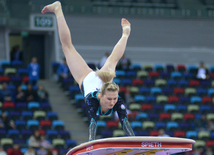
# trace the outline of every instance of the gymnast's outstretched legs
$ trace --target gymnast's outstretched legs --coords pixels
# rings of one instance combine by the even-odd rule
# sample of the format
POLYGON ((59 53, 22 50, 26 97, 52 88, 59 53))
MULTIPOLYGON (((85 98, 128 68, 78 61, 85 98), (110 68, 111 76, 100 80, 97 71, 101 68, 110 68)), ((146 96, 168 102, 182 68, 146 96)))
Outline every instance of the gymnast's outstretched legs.
POLYGON ((63 51, 66 58, 67 63, 71 73, 78 84, 81 86, 83 80, 88 73, 92 71, 92 69, 90 69, 84 60, 79 54, 76 50, 72 43, 70 31, 65 20, 63 12, 61 7, 61 3, 58 1, 44 7, 41 12, 43 14, 47 12, 53 12, 55 15, 57 20, 58 28, 59 35, 62 46, 63 51))
POLYGON ((126 46, 130 33, 131 29, 131 25, 128 20, 127 20, 124 18, 123 17, 121 21, 122 31, 122 36, 113 49, 112 53, 111 53, 103 67, 99 70, 104 71, 115 71, 116 66, 118 62, 123 55, 125 51, 126 46))

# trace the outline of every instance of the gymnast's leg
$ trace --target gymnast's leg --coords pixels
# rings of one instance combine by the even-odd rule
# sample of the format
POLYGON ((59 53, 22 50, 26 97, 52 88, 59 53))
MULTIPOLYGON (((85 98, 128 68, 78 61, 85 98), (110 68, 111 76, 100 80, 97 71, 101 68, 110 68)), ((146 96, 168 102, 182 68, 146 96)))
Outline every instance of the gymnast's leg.
POLYGON ((63 52, 66 58, 67 63, 72 75, 79 85, 80 87, 81 85, 83 80, 88 73, 92 71, 92 69, 90 69, 86 63, 74 47, 72 43, 70 31, 65 20, 61 6, 61 2, 57 1, 53 3, 44 7, 42 11, 42 15, 43 14, 47 12, 53 12, 55 15, 57 20, 58 28, 59 35, 62 46, 63 52))
POLYGON ((106 62, 102 68, 99 70, 103 71, 107 71, 107 72, 111 71, 115 71, 116 66, 118 62, 123 55, 125 51, 126 46, 128 38, 130 34, 131 29, 131 25, 128 20, 127 20, 124 18, 123 17, 121 21, 122 31, 122 36, 115 46, 112 52, 108 58, 106 62))

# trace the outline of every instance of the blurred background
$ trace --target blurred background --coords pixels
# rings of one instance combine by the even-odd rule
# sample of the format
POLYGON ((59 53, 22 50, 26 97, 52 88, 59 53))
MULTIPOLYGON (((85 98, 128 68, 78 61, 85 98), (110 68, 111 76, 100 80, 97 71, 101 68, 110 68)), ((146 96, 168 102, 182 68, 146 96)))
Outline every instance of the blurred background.
MULTIPOLYGON (((92 69, 101 68, 101 59, 105 57, 105 53, 110 53, 122 34, 121 23, 121 17, 129 20, 131 24, 131 34, 129 38, 124 58, 117 65, 117 77, 113 80, 121 86, 120 93, 126 103, 129 114, 129 120, 137 136, 161 136, 161 132, 165 132, 168 136, 190 138, 196 140, 193 151, 185 154, 191 155, 206 154, 213 155, 214 145, 214 116, 213 112, 214 108, 214 67, 213 63, 214 49, 213 38, 214 28, 214 0, 81 0, 77 1, 71 0, 60 0, 65 17, 70 30, 73 43, 77 50, 92 69)), ((83 142, 88 141, 88 127, 84 101, 77 85, 68 69, 62 69, 67 67, 59 40, 55 16, 48 13, 42 16, 41 11, 44 6, 55 1, 53 0, 0 0, 0 97, 2 120, 3 124, 0 130, 1 144, 4 151, 9 155, 15 147, 14 144, 19 143, 20 152, 24 153, 33 148, 37 152, 42 151, 43 147, 30 145, 29 139, 35 131, 39 131, 39 135, 45 135, 44 139, 52 146, 44 149, 49 153, 64 154, 71 148, 83 142), (9 128, 5 127, 4 115, 11 124, 9 128), (37 75, 32 77, 31 70, 38 69, 37 75), (36 67, 31 66, 35 61, 36 67), (26 137, 22 133, 29 133, 26 137)), ((101 117, 98 123, 97 138, 125 136, 116 117, 111 117, 101 117)))

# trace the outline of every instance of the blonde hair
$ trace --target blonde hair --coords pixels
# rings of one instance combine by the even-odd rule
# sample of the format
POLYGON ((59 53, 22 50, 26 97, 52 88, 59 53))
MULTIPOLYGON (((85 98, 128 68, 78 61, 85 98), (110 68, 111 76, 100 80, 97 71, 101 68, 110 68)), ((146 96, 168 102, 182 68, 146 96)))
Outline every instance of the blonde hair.
POLYGON ((106 91, 114 91, 112 92, 116 91, 119 92, 119 87, 116 83, 110 82, 106 82, 108 83, 104 83, 101 89, 101 94, 104 95, 106 91))
POLYGON ((108 72, 106 71, 101 71, 97 69, 96 73, 98 77, 102 80, 103 84, 101 90, 101 94, 104 95, 107 89, 107 91, 118 91, 119 93, 119 86, 115 83, 111 82, 114 77, 116 77, 116 73, 113 71, 108 72))

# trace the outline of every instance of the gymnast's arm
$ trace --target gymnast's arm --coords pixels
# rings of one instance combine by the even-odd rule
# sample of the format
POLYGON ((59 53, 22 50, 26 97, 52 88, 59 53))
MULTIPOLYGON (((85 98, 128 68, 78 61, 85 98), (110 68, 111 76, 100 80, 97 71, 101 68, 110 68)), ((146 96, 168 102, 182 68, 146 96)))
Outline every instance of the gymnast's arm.
POLYGON ((95 140, 96 134, 97 124, 96 111, 98 110, 98 106, 97 108, 96 104, 93 103, 93 99, 87 99, 85 100, 86 104, 86 108, 87 112, 88 120, 90 124, 89 125, 89 141, 91 141, 95 140))
POLYGON ((127 118, 127 114, 126 109, 123 103, 124 103, 124 102, 120 96, 118 99, 118 104, 116 108, 117 108, 117 112, 122 126, 123 128, 123 129, 128 136, 135 136, 135 135, 129 123, 127 118))

